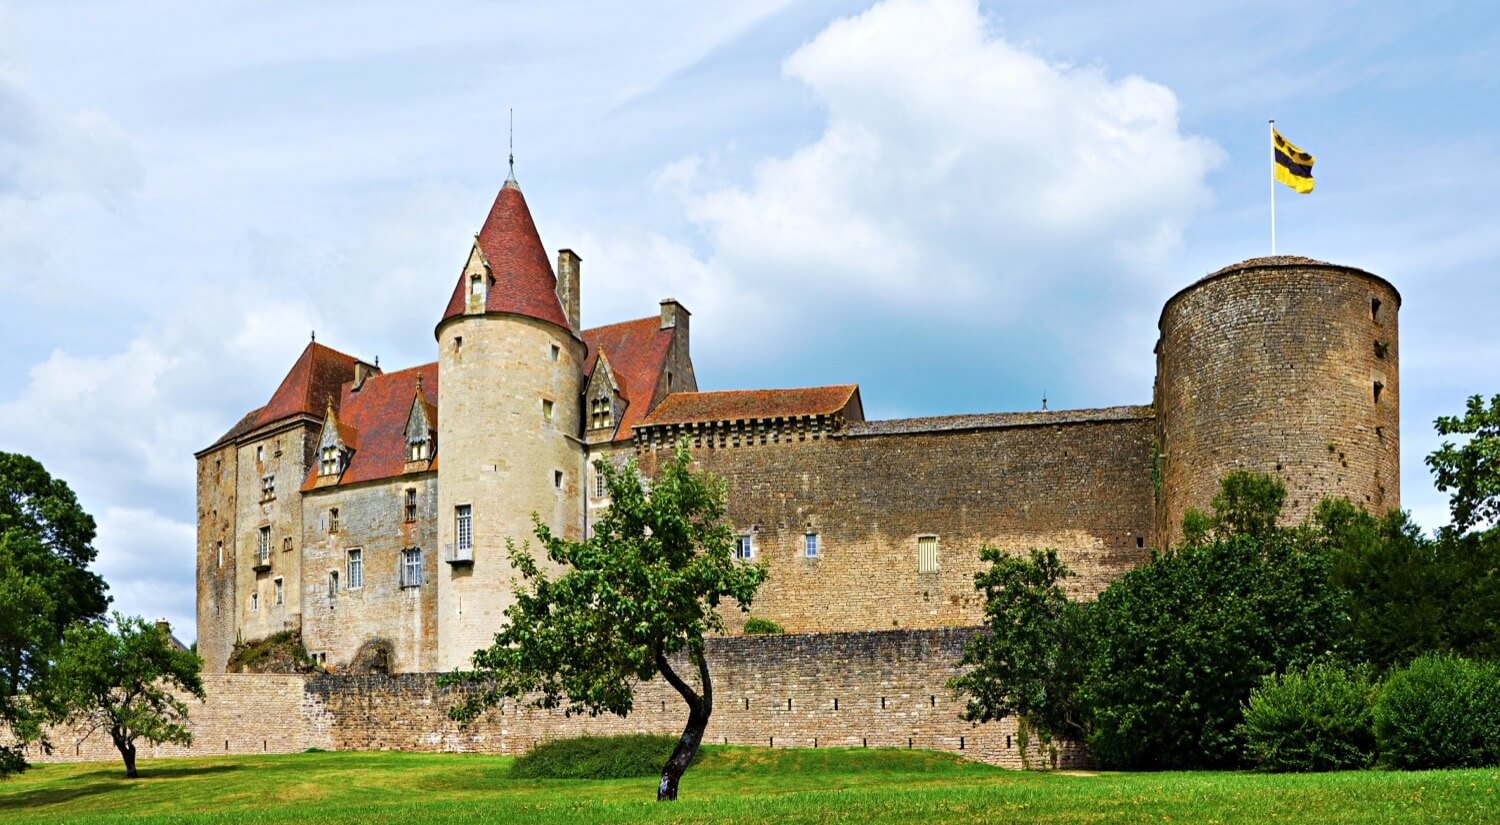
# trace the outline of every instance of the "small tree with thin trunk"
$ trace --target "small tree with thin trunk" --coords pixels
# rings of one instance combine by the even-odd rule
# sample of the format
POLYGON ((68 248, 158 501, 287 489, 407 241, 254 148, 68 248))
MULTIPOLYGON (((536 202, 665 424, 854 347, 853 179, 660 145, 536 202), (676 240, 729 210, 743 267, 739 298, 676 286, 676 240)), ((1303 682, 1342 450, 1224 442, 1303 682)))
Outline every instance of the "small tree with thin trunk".
POLYGON ((447 675, 442 683, 470 689, 448 715, 465 724, 507 698, 539 708, 563 707, 568 715, 611 713, 626 717, 633 708, 633 686, 659 675, 683 697, 688 709, 687 725, 663 770, 657 800, 676 800, 679 781, 699 748, 713 709, 712 681, 704 651, 704 635, 724 630, 718 606, 730 598, 746 611, 766 574, 763 568, 737 561, 733 556, 734 535, 725 522, 725 486, 720 479, 692 471, 687 448, 681 444, 647 488, 632 462, 619 469, 601 460, 594 465, 605 477, 611 503, 585 542, 565 541, 537 520, 536 535, 550 560, 563 570, 553 578, 525 548, 510 545, 510 560, 520 574, 516 603, 506 610, 507 621, 491 646, 472 655, 473 670, 447 675), (679 674, 671 658, 680 653, 695 673, 679 674))
POLYGON ((62 648, 43 689, 54 722, 75 725, 84 736, 104 728, 123 758, 127 777, 136 779, 136 740, 141 739, 153 744, 166 742, 190 745, 193 737, 187 726, 188 708, 181 695, 205 698, 200 673, 202 661, 196 654, 173 645, 165 628, 141 619, 114 613, 112 627, 103 623, 77 623, 66 630, 62 648))

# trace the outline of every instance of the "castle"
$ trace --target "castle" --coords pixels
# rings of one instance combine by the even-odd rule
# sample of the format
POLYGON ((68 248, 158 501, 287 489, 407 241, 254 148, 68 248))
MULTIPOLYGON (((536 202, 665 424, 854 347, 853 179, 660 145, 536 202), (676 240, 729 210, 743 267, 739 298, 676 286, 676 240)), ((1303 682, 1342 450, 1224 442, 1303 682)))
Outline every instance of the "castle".
MULTIPOLYGON (((688 309, 669 298, 651 316, 585 330, 579 323, 581 257, 563 248, 553 269, 517 182, 507 179, 482 225, 436 325, 437 361, 393 372, 313 342, 267 401, 197 455, 197 632, 207 672, 222 672, 233 643, 292 629, 318 661, 343 670, 379 651, 380 667, 402 672, 450 670, 490 642, 514 596, 504 542, 530 537, 534 513, 564 538, 581 539, 609 502, 593 462, 635 458, 647 476, 682 437, 700 466, 726 479, 739 556, 770 571, 752 612, 795 632, 944 628, 979 624, 984 614, 972 582, 985 543, 1015 552, 1053 546, 1079 575, 1069 586, 1086 597, 1172 540, 1186 508, 1206 506, 1224 472, 1241 468, 1277 474, 1289 487, 1287 519, 1301 519, 1323 496, 1338 495, 1375 510, 1399 507, 1397 292, 1386 280, 1362 270, 1293 257, 1254 258, 1214 272, 1173 295, 1163 307, 1150 405, 866 421, 858 386, 699 393, 691 356, 688 309)), ((728 610, 731 631, 743 626, 743 613, 728 610)))

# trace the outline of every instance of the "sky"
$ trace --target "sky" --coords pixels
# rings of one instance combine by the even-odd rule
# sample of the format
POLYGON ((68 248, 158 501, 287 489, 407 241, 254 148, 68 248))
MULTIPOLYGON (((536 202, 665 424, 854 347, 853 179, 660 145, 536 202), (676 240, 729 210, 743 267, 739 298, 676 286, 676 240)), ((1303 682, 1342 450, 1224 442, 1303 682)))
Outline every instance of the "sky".
POLYGON ((1402 504, 1428 529, 1447 523, 1447 508, 1421 459, 1438 445, 1431 420, 1461 411, 1466 396, 1500 394, 1500 5, 1474 2, 1098 2, 935 0, 868 2, 391 2, 0 1, 0 450, 30 454, 70 484, 99 525, 97 565, 121 611, 169 619, 182 639, 194 637, 195 453, 268 398, 315 330, 320 342, 392 369, 434 360, 433 328, 505 172, 512 109, 516 171, 546 246, 580 253, 585 326, 647 316, 669 295, 692 310, 694 361, 702 390, 858 383, 870 418, 1038 409, 1150 403, 1157 315, 1175 290, 1226 264, 1269 253, 1267 119, 1317 159, 1313 194, 1277 193, 1278 251, 1361 267, 1386 277, 1400 290, 1402 504))

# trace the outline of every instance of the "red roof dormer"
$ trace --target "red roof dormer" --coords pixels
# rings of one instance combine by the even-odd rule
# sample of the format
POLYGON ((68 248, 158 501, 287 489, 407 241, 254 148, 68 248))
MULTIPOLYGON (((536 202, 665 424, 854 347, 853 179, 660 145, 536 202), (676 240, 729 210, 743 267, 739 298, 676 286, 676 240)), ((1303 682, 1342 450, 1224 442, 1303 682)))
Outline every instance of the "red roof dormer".
MULTIPOLYGON (((485 286, 484 312, 489 313, 505 313, 521 315, 552 323, 568 330, 569 325, 557 295, 557 281, 518 183, 513 178, 507 180, 498 195, 474 243, 489 269, 490 280, 485 286)), ((472 288, 462 272, 441 322, 465 314, 467 297, 472 288)))

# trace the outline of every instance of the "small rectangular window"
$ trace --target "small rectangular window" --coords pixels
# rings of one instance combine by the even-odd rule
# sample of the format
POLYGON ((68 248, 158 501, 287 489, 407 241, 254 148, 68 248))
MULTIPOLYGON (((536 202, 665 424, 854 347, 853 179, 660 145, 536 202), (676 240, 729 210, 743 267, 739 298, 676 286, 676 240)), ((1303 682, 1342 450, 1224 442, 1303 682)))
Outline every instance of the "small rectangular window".
POLYGON ((347 552, 346 566, 347 570, 347 587, 352 590, 362 588, 363 580, 362 549, 352 549, 347 552))
POLYGON ((563 487, 564 473, 560 470, 555 470, 553 475, 555 488, 560 489, 563 487))
POLYGON ((736 552, 736 558, 743 560, 750 560, 753 556, 753 545, 752 536, 748 534, 742 534, 737 537, 736 552))
POLYGON ((937 573, 939 569, 938 564, 938 544, 936 536, 924 536, 917 539, 918 560, 918 573, 937 573))
POLYGON ((250 610, 253 612, 258 612, 259 606, 259 598, 258 593, 252 593, 250 597, 250 610))
POLYGON ((455 506, 455 531, 457 547, 460 551, 472 549, 473 544, 472 523, 472 505, 464 504, 455 506))
POLYGON ((402 551, 401 582, 401 587, 416 587, 421 586, 423 582, 421 558, 421 550, 417 548, 411 548, 402 551))
POLYGON ((274 595, 273 604, 278 605, 284 604, 284 582, 282 578, 278 577, 273 580, 273 591, 274 595))
POLYGON ((404 516, 404 521, 408 523, 415 522, 417 518, 417 492, 415 488, 406 488, 405 493, 404 516))
POLYGON ((274 474, 268 474, 262 478, 262 487, 261 496, 262 500, 271 500, 275 498, 275 478, 274 474))
POLYGON ((553 415, 554 405, 553 401, 544 398, 541 403, 542 407, 542 412, 545 420, 550 421, 553 419, 553 415))
POLYGON ((596 498, 603 498, 607 493, 607 479, 603 471, 596 468, 594 472, 594 494, 596 498))
POLYGON ((340 578, 339 571, 335 570, 331 570, 328 574, 328 595, 330 599, 336 597, 340 588, 340 578))
POLYGON ((1371 313, 1372 321, 1379 322, 1382 303, 1380 299, 1372 297, 1370 302, 1371 308, 1371 313))
POLYGON ((339 512, 338 508, 330 508, 328 515, 328 533, 339 533, 339 512))
POLYGON ((1384 388, 1383 383, 1379 381, 1375 381, 1373 384, 1373 401, 1378 404, 1381 400, 1382 393, 1384 388))
POLYGON ((270 555, 271 545, 271 528, 269 526, 260 528, 258 538, 258 560, 260 564, 268 564, 270 555))
POLYGON ((550 348, 550 360, 555 361, 559 360, 560 352, 560 348, 556 345, 552 345, 550 348))
POLYGON ((820 549, 819 535, 816 533, 806 533, 804 539, 804 554, 806 558, 815 558, 819 557, 820 549))
POLYGON ((293 548, 293 539, 289 536, 283 538, 282 548, 283 552, 290 552, 293 548))
POLYGON ((256 460, 258 463, 263 462, 264 458, 264 445, 256 445, 256 460))

